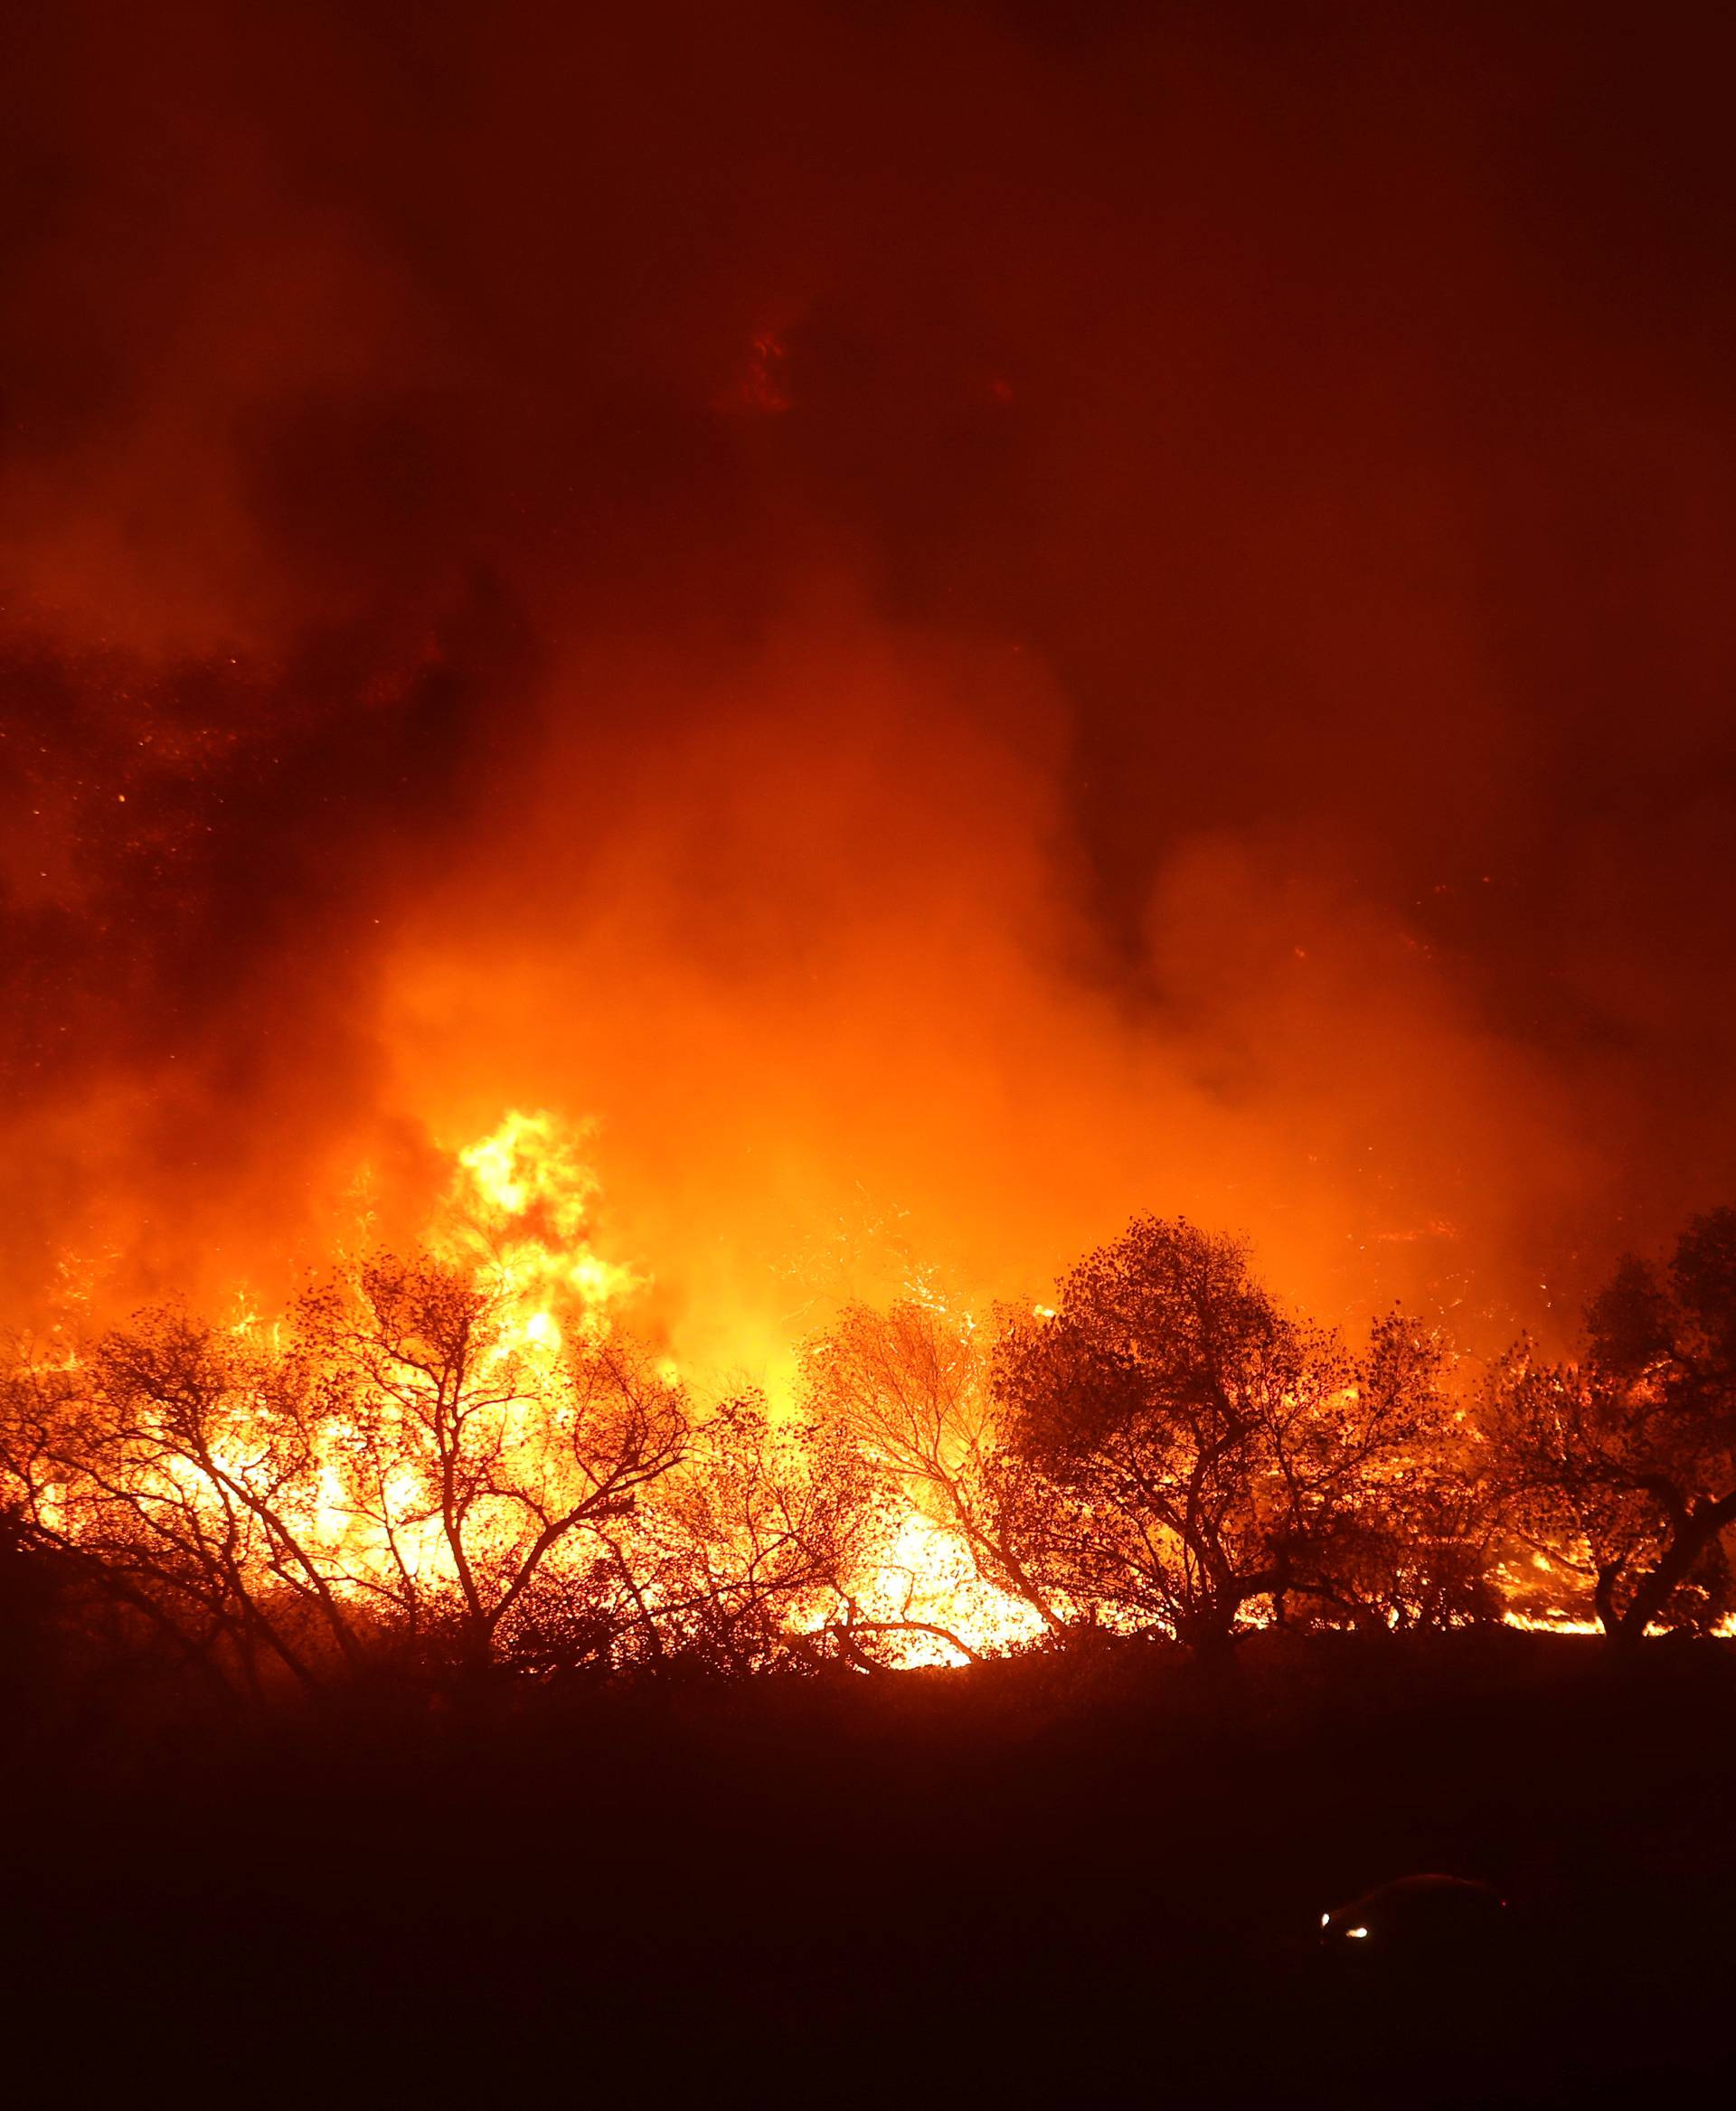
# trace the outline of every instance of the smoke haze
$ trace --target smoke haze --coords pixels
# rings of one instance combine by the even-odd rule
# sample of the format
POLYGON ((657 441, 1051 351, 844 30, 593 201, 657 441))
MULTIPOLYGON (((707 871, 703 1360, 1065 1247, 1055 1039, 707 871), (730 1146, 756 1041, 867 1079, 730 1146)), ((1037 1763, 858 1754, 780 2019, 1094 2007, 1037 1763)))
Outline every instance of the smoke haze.
POLYGON ((990 1292, 1036 1288, 1141 1207, 1249 1231, 1273 1281, 1335 1318, 1401 1296, 1447 1310, 1478 1347, 1524 1324, 1559 1330, 1612 1254, 1736 1192, 1731 832, 1732 195, 1719 12, 1684 8, 1644 40, 1626 10, 1461 8, 1430 24, 1387 9, 1023 5, 553 10, 373 5, 40 9, 7 33, 15 108, 0 152, 0 910, 9 1286, 27 1299, 71 1250, 134 1293, 284 1279, 363 1205, 388 1235, 414 1224, 455 1146, 519 1105, 594 1120, 610 1247, 656 1277, 658 1320, 697 1353, 761 1363, 828 1298, 931 1262, 990 1292))

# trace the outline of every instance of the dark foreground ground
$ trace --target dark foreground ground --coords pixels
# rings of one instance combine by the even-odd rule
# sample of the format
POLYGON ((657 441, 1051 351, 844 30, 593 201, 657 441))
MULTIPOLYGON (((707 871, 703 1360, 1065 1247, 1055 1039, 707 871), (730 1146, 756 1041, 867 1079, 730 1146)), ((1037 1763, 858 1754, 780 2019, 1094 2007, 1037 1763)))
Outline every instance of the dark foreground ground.
POLYGON ((1593 1644, 1500 1633, 1420 1645, 1250 1645, 1227 1673, 1157 1654, 1086 1664, 620 1694, 530 1693, 458 1710, 379 1696, 227 1731, 132 1703, 129 1727, 85 1704, 12 1711, 0 1869, 10 1946, 4 2078, 13 2102, 223 2100, 745 2104, 1661 2104, 1736 2077, 1736 1649, 1656 1645, 1619 1666, 1593 1644), (1428 1868, 1492 1879, 1511 1898, 1509 1952, 1420 1974, 1333 1970, 1315 1947, 1319 1912, 1386 1878, 1428 1868))

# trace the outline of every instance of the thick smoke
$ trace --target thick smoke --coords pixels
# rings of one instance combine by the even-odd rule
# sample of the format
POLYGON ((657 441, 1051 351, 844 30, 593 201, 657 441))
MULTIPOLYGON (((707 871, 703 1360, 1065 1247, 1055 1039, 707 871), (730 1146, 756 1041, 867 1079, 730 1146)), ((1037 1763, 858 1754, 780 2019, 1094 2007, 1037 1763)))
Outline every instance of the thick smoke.
POLYGON ((1628 16, 1463 9, 1431 28, 1394 11, 1010 6, 487 11, 358 5, 35 10, 12 30, 3 216, 0 795, 8 1280, 27 1298, 70 1249, 133 1292, 283 1278, 331 1232, 363 1161, 381 1229, 413 1222, 452 1144, 522 1104, 594 1116, 615 1239, 656 1277, 663 1319, 706 1353, 763 1361, 824 1297, 931 1261, 990 1291, 1034 1286, 1141 1206, 1248 1230, 1275 1280, 1336 1317, 1398 1295, 1448 1307, 1467 1341, 1562 1324, 1610 1254, 1736 1191, 1730 926, 1732 313, 1718 22, 1688 12, 1642 48, 1628 16))

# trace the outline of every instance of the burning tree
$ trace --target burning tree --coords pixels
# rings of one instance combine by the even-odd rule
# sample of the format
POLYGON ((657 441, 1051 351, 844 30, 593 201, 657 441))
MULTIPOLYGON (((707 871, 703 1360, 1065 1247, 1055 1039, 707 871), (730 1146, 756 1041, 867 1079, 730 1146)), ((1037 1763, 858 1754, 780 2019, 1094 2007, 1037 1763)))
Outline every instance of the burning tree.
POLYGON ((19 1543, 168 1638, 198 1665, 255 1683, 268 1660, 303 1682, 311 1680, 323 1655, 358 1662, 365 1626, 345 1590, 346 1575, 322 1525, 320 1451, 326 1412, 317 1375, 302 1357, 211 1328, 175 1308, 160 1308, 104 1335, 90 1356, 19 1360, 5 1376, 0 1410, 0 1470, 19 1543))
MULTIPOLYGON (((924 1516, 962 1542, 976 1577, 990 1591, 1027 1608, 1052 1635, 1063 1633, 1066 1622, 1043 1582, 1021 1555, 1017 1518, 1030 1472, 1004 1447, 997 1436, 990 1387, 991 1355, 974 1322, 933 1304, 907 1298, 882 1311, 854 1304, 806 1347, 805 1373, 811 1409, 821 1424, 846 1431, 888 1478, 902 1508, 924 1516)), ((971 1651, 935 1608, 924 1621, 906 1607, 902 1625, 923 1627, 968 1655, 971 1651)))
POLYGON ((843 1660, 861 1668, 973 1655, 1087 1631, 1165 1631, 1195 1646, 1222 1646, 1248 1621, 1379 1628, 1457 1626, 1498 1614, 1490 1572, 1497 1530, 1522 1533, 1540 1561, 1578 1563, 1611 1635, 1719 1622, 1732 1598, 1720 1534, 1736 1521, 1736 1211, 1697 1220, 1664 1272, 1629 1262, 1594 1307, 1581 1363, 1549 1368, 1521 1349, 1505 1361, 1474 1423, 1453 1405, 1444 1341, 1395 1313, 1360 1352, 1278 1306, 1236 1240, 1146 1216, 1077 1267, 1048 1305, 985 1326, 930 1294, 844 1310, 806 1345, 804 1415, 774 1415, 757 1395, 702 1403, 619 1317, 642 1278, 599 1256, 589 1239, 590 1175, 547 1119, 516 1116, 471 1150, 429 1249, 343 1266, 276 1322, 215 1326, 165 1306, 80 1346, 13 1354, 0 1376, 0 1528, 10 1558, 53 1573, 57 1599, 137 1639, 146 1626, 232 1688, 353 1674, 394 1654, 438 1673, 703 1668, 733 1674, 843 1660))
POLYGON ((1452 1353, 1441 1334, 1395 1312, 1375 1322, 1349 1394, 1334 1402, 1335 1412, 1349 1409, 1343 1437, 1357 1468, 1316 1515, 1305 1546, 1297 1550, 1292 1589, 1274 1599, 1278 1618, 1398 1631, 1448 1628, 1495 1621, 1502 1610, 1494 1579, 1501 1533, 1484 1456, 1451 1390, 1452 1353))
POLYGON ((826 1655, 828 1636, 861 1662, 863 1639, 849 1632, 855 1610, 852 1587, 884 1529, 883 1491, 858 1448, 841 1432, 769 1418, 756 1397, 724 1399, 696 1425, 689 1456, 647 1505, 646 1527, 656 1553, 641 1598, 645 1659, 656 1668, 680 1666, 733 1673, 812 1666, 826 1655))
POLYGON ((0 1438, 5 1504, 19 1540, 169 1635, 195 1661, 252 1685, 272 1666, 310 1683, 334 1665, 354 1671, 388 1642, 442 1663, 472 1667, 514 1658, 520 1628, 533 1611, 546 1624, 554 1603, 603 1650, 636 1613, 622 1569, 637 1496, 684 1456, 690 1423, 684 1394, 618 1330, 591 1329, 558 1352, 526 1353, 510 1300, 431 1257, 374 1260, 303 1297, 287 1329, 217 1330, 169 1307, 103 1335, 88 1356, 18 1361, 5 1378, 0 1438))
POLYGON ((1374 1352, 1358 1367, 1334 1337, 1284 1315, 1250 1274, 1245 1247, 1185 1223, 1146 1217, 1080 1264, 1061 1285, 1058 1310, 1011 1327, 996 1351, 994 1377, 1010 1452, 1039 1476, 1042 1500, 1022 1499, 1008 1525, 1019 1533, 1023 1558, 1050 1590, 1113 1627, 1160 1626, 1194 1646, 1223 1646, 1250 1601, 1344 1596, 1331 1576, 1331 1558, 1374 1515, 1434 1426, 1433 1355, 1407 1349, 1397 1322, 1377 1335, 1374 1352))
POLYGON ((1577 1364, 1541 1363, 1522 1343, 1495 1369, 1485 1406, 1485 1428, 1512 1525, 1545 1561, 1564 1563, 1588 1579, 1598 1621, 1613 1642, 1635 1643, 1655 1624, 1706 1632, 1732 1607, 1731 1579, 1722 1537, 1736 1522, 1736 1209, 1725 1208, 1692 1220, 1665 1269, 1629 1258, 1588 1310, 1586 1351, 1577 1364))
POLYGON ((381 1258, 302 1301, 297 1327, 327 1387, 353 1583, 418 1638, 439 1642, 475 1666, 511 1654, 517 1623, 535 1617, 602 1638, 638 1607, 629 1572, 628 1528, 640 1492, 672 1470, 686 1454, 690 1419, 684 1390, 662 1374, 647 1352, 614 1327, 591 1327, 555 1352, 527 1352, 509 1295, 437 1259, 381 1258))
POLYGON ((304 1295, 282 1325, 217 1328, 165 1307, 107 1334, 84 1355, 15 1356, 0 1387, 0 1513, 10 1550, 80 1585, 86 1606, 149 1625, 203 1672, 247 1689, 286 1676, 307 1684, 400 1655, 433 1673, 693 1667, 739 1673, 841 1654, 872 1666, 890 1623, 861 1602, 861 1580, 894 1529, 884 1481, 846 1431, 770 1419, 755 1399, 727 1399, 702 1414, 647 1348, 591 1308, 526 1307, 512 1281, 425 1254, 375 1257, 304 1295))

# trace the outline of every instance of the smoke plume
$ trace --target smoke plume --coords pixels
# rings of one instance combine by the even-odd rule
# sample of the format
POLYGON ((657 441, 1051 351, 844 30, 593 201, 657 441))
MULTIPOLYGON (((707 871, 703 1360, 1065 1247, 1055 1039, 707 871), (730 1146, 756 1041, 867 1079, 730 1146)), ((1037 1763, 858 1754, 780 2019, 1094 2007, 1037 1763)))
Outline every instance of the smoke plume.
POLYGON ((763 1368, 831 1297, 933 1265, 984 1293, 1032 1290, 1142 1207, 1249 1231, 1273 1281, 1336 1318, 1403 1296, 1484 1346, 1523 1323, 1560 1331, 1610 1256, 1736 1191, 1731 830, 1732 279, 1718 22, 1692 9, 1644 43, 1622 13, 1079 6, 450 8, 349 5, 33 9, 7 33, 14 108, 1 150, 0 925, 8 1292, 27 1303, 72 1255, 128 1295, 285 1281, 360 1207, 396 1236, 439 1190, 447 1151, 521 1106, 591 1120, 613 1247, 655 1280, 656 1322, 697 1353, 763 1368))

